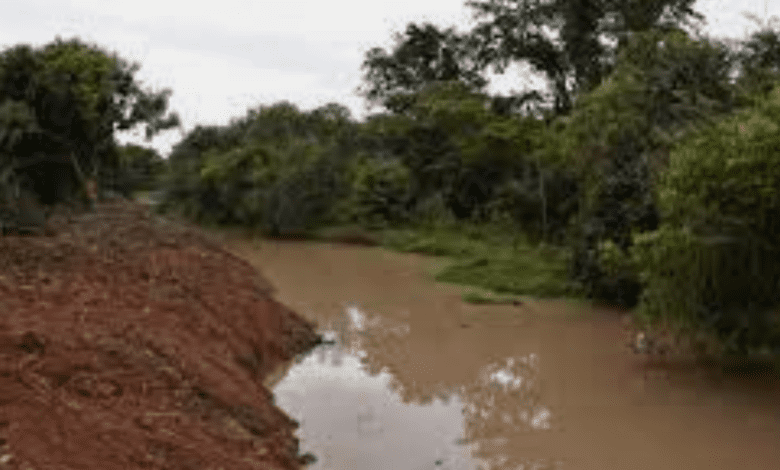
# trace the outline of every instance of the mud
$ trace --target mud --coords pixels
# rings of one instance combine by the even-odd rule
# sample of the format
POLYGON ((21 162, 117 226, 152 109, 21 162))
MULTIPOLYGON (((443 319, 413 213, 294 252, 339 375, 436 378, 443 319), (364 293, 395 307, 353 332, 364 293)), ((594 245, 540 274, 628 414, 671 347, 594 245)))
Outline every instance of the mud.
POLYGON ((296 242, 229 240, 231 251, 260 267, 277 289, 277 298, 318 325, 332 344, 318 346, 306 359, 283 364, 267 378, 281 406, 300 422, 301 447, 319 457, 312 469, 362 468, 381 469, 674 469, 780 469, 780 383, 766 372, 735 367, 725 372, 690 359, 671 357, 662 360, 633 353, 626 345, 625 312, 593 307, 577 302, 524 299, 521 306, 467 305, 460 300, 463 288, 434 282, 428 272, 441 263, 422 256, 392 253, 376 248, 296 242))
POLYGON ((290 358, 313 347, 320 340, 309 323, 271 297, 272 288, 253 266, 231 255, 194 228, 152 217, 140 206, 121 202, 100 204, 95 212, 73 215, 63 209, 50 217, 50 237, 0 237, 0 468, 5 469, 250 469, 297 469, 311 459, 300 454, 294 432, 297 424, 273 404, 273 395, 261 384, 266 375, 290 358))

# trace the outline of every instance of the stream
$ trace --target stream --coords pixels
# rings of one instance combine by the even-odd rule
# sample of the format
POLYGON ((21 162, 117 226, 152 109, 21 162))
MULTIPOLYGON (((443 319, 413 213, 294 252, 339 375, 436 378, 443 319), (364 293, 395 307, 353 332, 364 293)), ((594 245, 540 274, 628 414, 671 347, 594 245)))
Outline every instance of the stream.
POLYGON ((279 407, 300 423, 301 452, 312 452, 318 459, 310 469, 404 470, 445 469, 780 469, 780 383, 759 374, 718 374, 687 363, 651 364, 627 350, 619 313, 573 301, 525 299, 521 306, 471 305, 460 300, 465 288, 434 282, 429 272, 443 261, 417 255, 390 252, 382 249, 322 243, 232 239, 225 243, 230 250, 255 265, 276 288, 275 298, 315 323, 328 341, 279 369, 267 379, 279 407))

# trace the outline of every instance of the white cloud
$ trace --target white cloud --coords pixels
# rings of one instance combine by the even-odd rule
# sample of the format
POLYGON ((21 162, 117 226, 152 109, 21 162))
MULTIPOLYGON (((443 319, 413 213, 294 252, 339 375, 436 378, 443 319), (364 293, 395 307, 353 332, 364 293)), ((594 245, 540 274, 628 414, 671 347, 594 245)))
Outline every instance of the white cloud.
POLYGON ((695 6, 707 19, 706 31, 715 36, 735 38, 740 38, 757 29, 756 25, 744 16, 745 12, 751 13, 761 18, 766 18, 776 15, 780 15, 780 3, 773 0, 742 0, 738 2, 731 0, 699 0, 695 6))
MULTIPOLYGON (((462 29, 468 28, 471 13, 462 0, 408 0, 386 1, 342 0, 254 0, 191 1, 137 0, 132 2, 112 0, 25 0, 5 6, 0 21, 0 48, 24 42, 38 45, 50 42, 57 35, 67 38, 77 36, 117 51, 122 57, 142 63, 138 78, 154 88, 168 87, 174 90, 170 105, 182 116, 185 130, 197 124, 225 124, 232 117, 243 115, 247 108, 288 98, 305 110, 332 101, 344 102, 358 117, 364 114, 364 102, 353 93, 360 82, 360 66, 365 50, 375 46, 388 47, 391 43, 391 32, 402 30, 409 21, 429 21, 444 26, 455 25, 462 29)), ((780 15, 780 3, 767 0, 700 0, 696 6, 710 21, 705 31, 722 36, 741 37, 756 26, 741 15, 744 10, 764 17, 764 6, 769 15, 780 15)), ((493 77, 490 89, 496 92, 519 91, 538 82, 526 68, 514 67, 501 77, 493 77)), ((171 132, 155 141, 154 146, 166 152, 179 133, 171 132)))

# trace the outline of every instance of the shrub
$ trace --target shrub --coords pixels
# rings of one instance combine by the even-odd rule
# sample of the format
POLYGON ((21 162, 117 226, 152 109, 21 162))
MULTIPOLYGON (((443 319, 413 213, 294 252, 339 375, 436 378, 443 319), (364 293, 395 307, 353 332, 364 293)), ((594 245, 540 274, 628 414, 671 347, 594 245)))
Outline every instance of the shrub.
POLYGON ((634 236, 633 262, 641 268, 641 278, 645 288, 638 315, 651 323, 661 321, 715 330, 728 348, 743 352, 770 344, 780 347, 780 331, 777 312, 780 305, 780 222, 777 217, 780 205, 780 86, 766 101, 698 132, 679 144, 671 153, 669 166, 659 181, 659 202, 664 215, 664 224, 652 233, 634 236))
POLYGON ((408 215, 406 210, 409 193, 410 170, 398 159, 384 159, 364 156, 355 160, 352 164, 349 171, 349 178, 351 185, 351 193, 348 198, 341 206, 345 222, 362 222, 371 225, 378 223, 392 223, 406 220, 408 215))

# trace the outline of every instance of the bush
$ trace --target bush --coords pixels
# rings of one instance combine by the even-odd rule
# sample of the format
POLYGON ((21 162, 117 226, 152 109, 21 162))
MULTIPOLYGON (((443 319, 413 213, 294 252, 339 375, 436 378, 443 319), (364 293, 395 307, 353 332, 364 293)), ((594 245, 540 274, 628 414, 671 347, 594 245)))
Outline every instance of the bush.
POLYGON ((610 75, 598 87, 579 97, 571 113, 550 128, 544 153, 545 159, 579 169, 581 186, 580 211, 570 233, 573 252, 572 276, 595 298, 633 307, 641 286, 635 273, 610 274, 601 257, 601 242, 612 241, 625 252, 632 244, 631 233, 657 229, 660 219, 654 188, 657 171, 663 166, 669 146, 681 136, 731 110, 733 105, 733 92, 729 76, 731 63, 728 52, 721 44, 707 40, 697 40, 680 31, 667 32, 650 30, 633 36, 621 51, 610 75))
POLYGON ((339 206, 344 222, 361 222, 370 225, 401 222, 408 219, 407 206, 409 191, 410 174, 409 169, 398 159, 384 159, 363 156, 353 162, 350 168, 348 177, 351 187, 351 195, 339 206))
POLYGON ((670 322, 678 325, 715 330, 728 349, 744 352, 764 346, 780 347, 780 328, 778 324, 780 299, 780 222, 777 217, 780 205, 780 86, 764 102, 696 133, 677 146, 671 154, 669 166, 659 182, 659 202, 664 214, 664 224, 652 233, 634 236, 633 263, 642 268, 641 277, 645 289, 638 314, 649 323, 670 322))
POLYGON ((168 206, 180 206, 184 214, 202 222, 252 227, 272 235, 296 234, 307 231, 330 219, 336 199, 341 195, 339 171, 327 150, 318 145, 298 140, 292 140, 282 147, 252 141, 228 149, 212 148, 202 153, 199 157, 178 162, 174 172, 168 176, 169 190, 165 201, 168 206))

